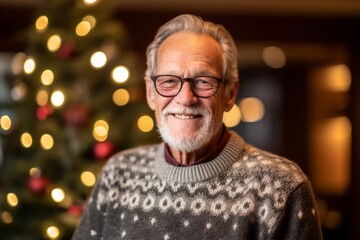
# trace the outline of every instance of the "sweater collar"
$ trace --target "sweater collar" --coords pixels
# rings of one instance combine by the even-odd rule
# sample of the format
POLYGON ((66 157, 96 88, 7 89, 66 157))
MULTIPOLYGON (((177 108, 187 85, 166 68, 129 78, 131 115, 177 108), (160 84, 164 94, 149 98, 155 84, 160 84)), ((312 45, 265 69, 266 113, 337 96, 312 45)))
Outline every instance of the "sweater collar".
POLYGON ((155 160, 154 170, 157 175, 164 181, 176 182, 195 182, 204 180, 212 178, 217 176, 232 166, 233 163, 239 159, 242 153, 244 145, 244 141, 237 133, 230 131, 230 138, 223 149, 217 157, 210 161, 204 163, 191 166, 181 167, 172 165, 166 161, 165 154, 164 144, 161 144, 157 152, 155 160))

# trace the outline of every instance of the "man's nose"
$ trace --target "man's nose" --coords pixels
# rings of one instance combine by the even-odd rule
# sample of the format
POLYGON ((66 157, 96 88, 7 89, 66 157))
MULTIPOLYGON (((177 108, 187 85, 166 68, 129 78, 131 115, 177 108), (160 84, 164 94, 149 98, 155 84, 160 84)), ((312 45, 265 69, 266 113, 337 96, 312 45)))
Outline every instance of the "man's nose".
POLYGON ((190 83, 191 82, 185 81, 180 91, 176 97, 176 102, 180 104, 185 106, 189 106, 194 104, 198 102, 198 97, 196 97, 192 91, 190 83))

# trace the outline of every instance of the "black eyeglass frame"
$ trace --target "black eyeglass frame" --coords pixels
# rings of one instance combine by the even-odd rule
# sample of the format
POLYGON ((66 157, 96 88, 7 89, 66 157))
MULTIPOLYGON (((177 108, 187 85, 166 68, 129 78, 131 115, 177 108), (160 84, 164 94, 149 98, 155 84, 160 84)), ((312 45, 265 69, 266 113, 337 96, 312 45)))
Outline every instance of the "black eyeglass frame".
POLYGON ((225 79, 223 78, 216 77, 212 76, 202 75, 190 78, 182 78, 178 76, 169 74, 163 74, 159 75, 154 75, 150 77, 154 84, 155 89, 158 94, 163 97, 173 97, 177 96, 180 92, 182 88, 185 81, 188 81, 190 84, 190 88, 194 96, 202 98, 209 98, 213 96, 217 93, 219 87, 222 82, 225 82, 225 79), (177 93, 169 96, 161 94, 158 90, 156 86, 156 80, 160 77, 164 77, 162 76, 167 76, 174 77, 180 79, 181 83, 181 85, 177 93), (200 78, 203 77, 207 77, 215 79, 218 83, 218 84, 214 92, 214 93, 209 96, 200 96, 194 92, 194 91, 192 88, 192 82, 196 79, 200 78))

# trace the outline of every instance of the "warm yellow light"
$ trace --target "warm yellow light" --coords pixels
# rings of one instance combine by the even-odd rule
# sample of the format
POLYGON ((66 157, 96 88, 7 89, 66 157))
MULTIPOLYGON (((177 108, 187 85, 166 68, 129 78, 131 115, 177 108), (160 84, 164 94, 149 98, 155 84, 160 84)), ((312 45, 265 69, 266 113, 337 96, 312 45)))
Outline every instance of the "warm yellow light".
POLYGON ((65 97, 63 93, 62 92, 58 90, 58 91, 53 92, 51 96, 51 101, 52 105, 56 107, 61 107, 59 106, 63 105, 64 101, 65 101, 65 97))
POLYGON ((90 60, 91 66, 97 69, 101 68, 105 66, 107 62, 107 57, 105 53, 100 51, 96 52, 92 55, 90 60))
POLYGON ((45 90, 39 90, 36 96, 36 101, 39 106, 43 106, 47 104, 49 100, 49 96, 47 91, 45 90))
POLYGON ((223 119, 223 123, 224 123, 226 127, 234 127, 238 125, 240 123, 241 119, 241 112, 239 108, 235 103, 234 105, 230 111, 228 112, 224 112, 223 119))
POLYGON ((61 202, 63 201, 65 197, 65 193, 63 189, 59 188, 56 188, 51 191, 51 195, 52 199, 56 202, 61 202))
POLYGON ((284 67, 286 63, 286 56, 284 52, 281 48, 274 46, 270 46, 263 49, 263 59, 266 65, 270 66, 269 67, 277 69, 280 68, 284 67))
POLYGON ((51 226, 47 228, 46 231, 46 235, 51 239, 57 239, 59 237, 60 233, 60 231, 58 227, 54 226, 51 226))
POLYGON ((1 219, 3 223, 8 224, 12 223, 13 222, 13 218, 10 212, 6 211, 5 211, 1 213, 1 219))
POLYGON ((32 57, 27 57, 24 63, 23 68, 23 69, 26 74, 30 74, 33 73, 36 67, 36 62, 34 58, 32 57))
POLYGON ((62 40, 60 36, 56 34, 53 35, 49 37, 51 38, 48 39, 47 46, 49 51, 54 52, 58 50, 61 46, 62 42, 62 40))
POLYGON ((127 104, 128 103, 130 99, 130 95, 128 91, 125 89, 117 89, 113 94, 112 98, 114 103, 119 106, 123 106, 127 104))
POLYGON ((17 194, 12 193, 8 193, 6 197, 7 202, 9 206, 14 207, 16 207, 18 204, 19 203, 18 198, 16 195, 17 194))
POLYGON ((0 117, 0 126, 4 131, 8 131, 11 127, 12 126, 12 122, 9 116, 8 115, 4 115, 0 117))
POLYGON ((44 70, 41 75, 41 82, 42 84, 47 86, 52 84, 54 80, 54 73, 49 69, 45 70, 44 70))
POLYGON ((84 20, 80 22, 76 27, 75 31, 78 36, 83 36, 87 35, 90 31, 92 27, 91 28, 91 24, 87 21, 84 20))
POLYGON ((128 80, 130 74, 128 69, 126 67, 122 66, 118 66, 112 70, 112 77, 115 82, 122 83, 128 80))
POLYGON ((23 147, 28 148, 32 146, 33 140, 32 136, 29 133, 25 132, 21 135, 20 140, 20 141, 23 147))
POLYGON ((29 175, 34 178, 39 177, 41 174, 41 172, 39 168, 34 167, 29 170, 29 175))
POLYGON ((143 132, 150 132, 154 127, 154 123, 153 119, 149 116, 147 115, 143 115, 138 119, 137 124, 138 128, 143 132))
POLYGON ((324 85, 328 90, 336 92, 345 92, 349 90, 351 85, 351 74, 349 68, 344 64, 340 64, 342 65, 337 65, 326 68, 324 74, 324 85))
POLYGON ((97 141, 102 142, 106 140, 108 136, 109 126, 107 122, 103 120, 99 120, 95 122, 93 129, 93 136, 97 141))
POLYGON ((81 20, 89 22, 91 26, 91 28, 94 28, 95 27, 97 22, 95 17, 91 15, 88 15, 86 16, 81 20))
POLYGON ((47 150, 51 149, 54 145, 54 141, 53 137, 49 134, 43 134, 40 139, 40 143, 41 147, 45 150, 47 150))
POLYGON ((15 54, 13 58, 12 57, 11 68, 13 74, 16 75, 20 74, 23 68, 25 60, 26 60, 26 54, 22 52, 18 52, 20 53, 15 54))
POLYGON ((35 26, 37 31, 39 32, 43 32, 47 29, 48 25, 49 22, 47 17, 43 15, 43 16, 38 17, 38 19, 36 21, 35 26))
POLYGON ((98 0, 83 0, 84 4, 88 6, 91 6, 97 4, 98 0))
POLYGON ((240 104, 240 108, 242 115, 242 120, 245 122, 254 122, 258 121, 262 119, 265 113, 265 108, 261 100, 258 99, 253 97, 249 97, 251 98, 246 98, 241 101, 240 104))
POLYGON ((81 181, 85 186, 90 187, 94 186, 96 181, 96 177, 95 176, 92 172, 88 171, 84 171, 81 175, 81 181))

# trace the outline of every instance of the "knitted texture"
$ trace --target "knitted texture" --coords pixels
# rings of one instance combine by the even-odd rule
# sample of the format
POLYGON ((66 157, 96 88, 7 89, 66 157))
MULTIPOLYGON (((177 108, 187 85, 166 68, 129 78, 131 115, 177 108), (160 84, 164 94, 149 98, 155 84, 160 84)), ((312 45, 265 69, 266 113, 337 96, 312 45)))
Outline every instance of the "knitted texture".
POLYGON ((284 158, 262 151, 247 144, 237 134, 232 132, 230 140, 217 158, 207 163, 186 167, 175 167, 165 161, 163 144, 144 146, 118 153, 108 161, 90 199, 85 213, 72 239, 210 239, 322 239, 314 198, 310 184, 296 164, 284 158))

